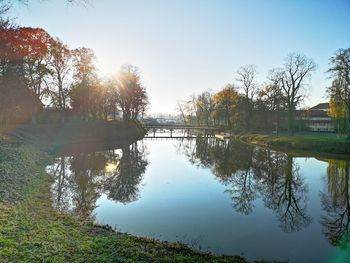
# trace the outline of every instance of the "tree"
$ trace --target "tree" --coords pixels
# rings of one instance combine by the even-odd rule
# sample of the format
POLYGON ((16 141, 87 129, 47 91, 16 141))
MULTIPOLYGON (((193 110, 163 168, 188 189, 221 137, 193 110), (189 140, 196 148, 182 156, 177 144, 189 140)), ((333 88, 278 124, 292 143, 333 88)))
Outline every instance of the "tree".
POLYGON ((328 94, 338 94, 339 97, 343 102, 346 106, 346 113, 348 125, 347 126, 347 138, 350 139, 350 48, 345 49, 339 49, 335 54, 330 60, 331 68, 327 71, 332 74, 334 78, 338 81, 337 85, 333 85, 328 88, 328 94))
POLYGON ((179 113, 182 120, 185 125, 187 124, 186 108, 185 102, 183 101, 178 101, 177 104, 176 109, 179 113))
POLYGON ((44 85, 44 79, 50 72, 48 68, 46 59, 48 54, 49 43, 51 38, 49 34, 44 30, 40 28, 22 28, 25 34, 24 38, 28 39, 29 45, 32 49, 28 53, 24 59, 24 71, 26 84, 28 87, 32 96, 32 108, 31 106, 32 123, 36 125, 36 116, 41 102, 43 98, 47 93, 46 87, 44 85))
POLYGON ((115 82, 116 83, 115 79, 110 79, 105 83, 103 84, 104 88, 102 98, 102 109, 105 120, 107 120, 109 115, 111 114, 113 118, 113 120, 116 120, 117 115, 118 111, 118 93, 115 82))
POLYGON ((345 102, 341 99, 339 80, 335 79, 332 83, 333 88, 328 91, 332 92, 329 94, 330 98, 329 104, 330 108, 328 115, 334 120, 336 128, 338 135, 341 133, 346 133, 346 125, 347 127, 346 119, 347 109, 346 111, 346 106, 345 102))
POLYGON ((302 90, 305 86, 305 80, 310 77, 312 71, 316 70, 316 65, 313 59, 307 57, 301 54, 291 53, 285 58, 285 62, 282 69, 274 70, 274 79, 277 80, 281 88, 284 100, 287 108, 288 114, 288 133, 293 136, 294 132, 295 112, 297 107, 300 103, 305 97, 305 92, 302 90))
POLYGON ((192 124, 195 122, 200 125, 200 118, 198 110, 199 105, 198 102, 197 96, 193 93, 188 100, 184 101, 179 101, 178 100, 176 109, 180 114, 181 119, 183 120, 184 124, 192 124))
POLYGON ((199 124, 199 116, 197 114, 197 96, 194 94, 192 94, 186 103, 187 110, 190 116, 189 121, 191 122, 189 123, 196 122, 194 123, 199 124))
POLYGON ((69 93, 70 103, 73 111, 79 115, 83 119, 87 120, 90 118, 97 118, 104 115, 103 112, 103 102, 105 94, 104 88, 97 77, 96 68, 94 64, 95 56, 92 50, 84 47, 83 48, 79 48, 72 51, 73 55, 73 63, 74 71, 73 76, 74 82, 69 93))
MULTIPOLYGON (((8 1, 4 0, 0 0, 0 26, 1 30, 5 28, 9 28, 9 27, 13 26, 10 20, 6 15, 7 15, 11 7, 8 1)), ((0 41, 1 43, 1 38, 0 41)))
POLYGON ((117 93, 117 100, 118 104, 122 111, 124 120, 137 119, 140 113, 143 113, 149 103, 148 98, 145 87, 141 84, 141 79, 138 68, 128 64, 125 64, 121 69, 118 77, 115 82, 117 93))
POLYGON ((91 49, 84 47, 83 47, 72 50, 73 61, 74 71, 73 77, 76 82, 89 81, 93 80, 97 78, 96 68, 94 64, 96 57, 94 53, 91 49))
POLYGON ((228 84, 224 89, 214 95, 213 99, 215 107, 214 116, 214 118, 225 125, 229 129, 233 128, 232 123, 232 121, 238 113, 241 100, 241 97, 232 84, 228 84))
POLYGON ((33 61, 39 60, 45 55, 46 47, 46 35, 42 29, 27 28, 21 27, 15 27, 5 23, 0 26, 0 89, 1 93, 0 100, 0 121, 4 126, 8 119, 17 119, 23 121, 28 117, 28 112, 31 112, 33 108, 40 106, 40 98, 36 95, 41 94, 41 89, 39 93, 37 75, 29 71, 28 64, 32 65, 33 61))
POLYGON ((72 108, 72 111, 76 114, 83 120, 87 121, 91 119, 107 118, 105 110, 106 91, 105 88, 98 79, 96 79, 89 82, 85 80, 79 83, 74 84, 69 92, 70 103, 72 108))
POLYGON ((146 111, 149 104, 148 95, 147 95, 145 87, 142 85, 140 85, 136 87, 133 93, 132 100, 131 115, 131 119, 136 120, 139 118, 140 114, 142 119, 143 117, 143 116, 146 111))
POLYGON ((237 72, 238 78, 237 76, 237 81, 241 83, 240 89, 243 90, 245 111, 245 123, 246 127, 244 127, 248 130, 251 129, 251 119, 252 119, 254 96, 256 95, 257 91, 256 77, 257 73, 255 65, 246 65, 248 66, 241 67, 237 72))
POLYGON ((270 70, 268 74, 268 78, 269 82, 266 86, 259 91, 259 97, 270 113, 272 113, 274 117, 273 119, 275 123, 276 133, 278 133, 282 115, 285 110, 285 101, 283 96, 283 92, 280 83, 280 77, 281 77, 278 71, 274 70, 270 70))
POLYGON ((213 97, 210 91, 205 91, 203 92, 197 96, 196 101, 196 114, 199 124, 203 124, 209 126, 211 125, 211 117, 213 110, 214 107, 213 102, 213 97))
POLYGON ((45 81, 51 101, 51 104, 62 112, 62 118, 61 120, 64 124, 65 116, 65 111, 69 105, 68 96, 71 87, 72 81, 72 71, 73 55, 71 50, 60 40, 57 37, 56 39, 50 39, 49 52, 47 64, 50 70, 50 74, 45 81))

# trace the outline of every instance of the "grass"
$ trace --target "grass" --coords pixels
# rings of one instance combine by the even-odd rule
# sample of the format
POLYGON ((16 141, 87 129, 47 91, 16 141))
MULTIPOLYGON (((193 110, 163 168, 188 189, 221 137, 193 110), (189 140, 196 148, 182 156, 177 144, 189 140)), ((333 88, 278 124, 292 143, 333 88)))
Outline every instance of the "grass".
POLYGON ((293 151, 302 155, 317 155, 321 154, 330 155, 338 155, 349 156, 350 152, 350 140, 348 140, 344 137, 338 137, 333 134, 297 134, 293 136, 284 135, 262 134, 241 134, 234 137, 245 142, 261 146, 265 146, 287 151, 293 151))
POLYGON ((123 233, 118 233, 73 216, 56 211, 51 204, 50 187, 53 179, 46 173, 44 168, 50 157, 36 147, 32 145, 7 138, 0 138, 0 179, 1 183, 0 190, 2 194, 0 198, 0 262, 247 262, 244 258, 237 256, 220 256, 209 253, 199 252, 179 243, 169 243, 146 238, 138 237, 123 233))

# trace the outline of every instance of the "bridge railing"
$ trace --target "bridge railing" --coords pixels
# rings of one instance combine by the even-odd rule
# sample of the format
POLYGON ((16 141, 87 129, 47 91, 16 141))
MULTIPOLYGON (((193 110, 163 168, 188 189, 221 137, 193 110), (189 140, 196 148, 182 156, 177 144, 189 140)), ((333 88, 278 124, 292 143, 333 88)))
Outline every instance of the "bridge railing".
POLYGON ((179 125, 161 124, 143 124, 144 127, 147 128, 172 129, 193 129, 214 130, 218 130, 221 128, 210 126, 192 125, 179 125))

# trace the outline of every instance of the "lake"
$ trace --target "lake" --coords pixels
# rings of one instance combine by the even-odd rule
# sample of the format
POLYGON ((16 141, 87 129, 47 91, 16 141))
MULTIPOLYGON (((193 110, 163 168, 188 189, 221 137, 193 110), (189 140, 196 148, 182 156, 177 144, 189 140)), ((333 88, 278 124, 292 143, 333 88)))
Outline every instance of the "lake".
POLYGON ((194 138, 190 139, 145 139, 119 149, 61 155, 46 170, 55 178, 52 188, 53 203, 58 210, 82 216, 103 225, 108 224, 118 231, 170 241, 180 241, 198 249, 217 253, 241 255, 249 259, 286 260, 290 262, 350 262, 350 230, 349 161, 340 159, 300 158, 267 149, 252 146, 236 141, 221 141, 214 138, 194 138))

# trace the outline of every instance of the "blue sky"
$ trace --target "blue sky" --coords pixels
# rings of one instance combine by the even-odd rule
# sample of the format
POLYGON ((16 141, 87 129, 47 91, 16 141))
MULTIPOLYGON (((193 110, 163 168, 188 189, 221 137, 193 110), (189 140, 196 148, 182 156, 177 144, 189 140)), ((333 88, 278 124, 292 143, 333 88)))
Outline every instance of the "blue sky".
POLYGON ((254 63, 257 67, 259 83, 265 82, 268 69, 281 66, 286 55, 291 52, 302 53, 314 59, 318 66, 311 78, 309 96, 304 105, 309 106, 325 100, 325 89, 331 81, 325 72, 328 67, 328 60, 337 49, 350 47, 350 0, 237 0, 89 0, 88 5, 70 4, 63 0, 28 0, 28 5, 15 3, 12 15, 17 17, 17 23, 24 26, 42 27, 52 35, 60 38, 72 48, 83 46, 93 49, 98 59, 97 63, 101 76, 116 73, 121 64, 130 63, 139 67, 151 101, 151 112, 173 113, 175 109, 177 100, 185 99, 191 95, 209 89, 217 91, 227 84, 235 81, 235 73, 240 66, 254 63))

